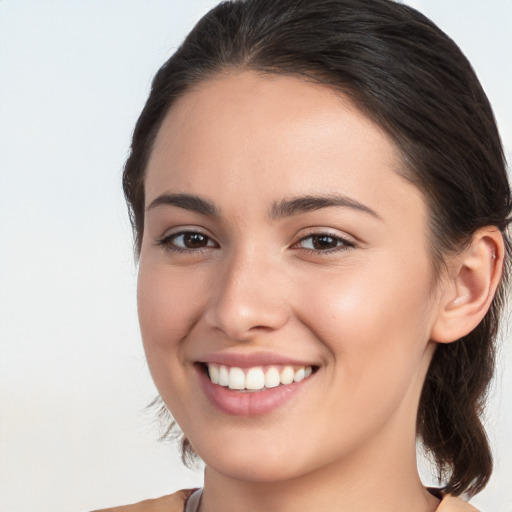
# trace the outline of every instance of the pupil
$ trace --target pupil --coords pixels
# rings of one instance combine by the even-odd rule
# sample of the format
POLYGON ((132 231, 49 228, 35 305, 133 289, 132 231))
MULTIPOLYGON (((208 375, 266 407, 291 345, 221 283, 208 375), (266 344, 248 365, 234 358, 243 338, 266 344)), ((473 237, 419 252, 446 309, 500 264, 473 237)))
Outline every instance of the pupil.
POLYGON ((313 245, 316 249, 320 250, 324 250, 334 248, 337 246, 337 242, 335 238, 327 235, 322 235, 318 236, 314 236, 313 239, 313 245))
POLYGON ((184 245, 189 248, 199 248, 203 247, 207 245, 207 237, 201 234, 195 233, 184 234, 184 245))

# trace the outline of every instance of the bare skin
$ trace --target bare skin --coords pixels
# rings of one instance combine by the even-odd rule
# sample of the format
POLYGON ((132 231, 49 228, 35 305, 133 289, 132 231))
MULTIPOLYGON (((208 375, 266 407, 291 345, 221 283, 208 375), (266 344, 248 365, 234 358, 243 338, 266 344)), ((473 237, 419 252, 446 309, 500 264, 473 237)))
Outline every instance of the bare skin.
MULTIPOLYGON (((345 98, 326 87, 289 77, 269 77, 248 72, 224 75, 204 83, 181 97, 169 112, 155 142, 146 176, 146 216, 139 271, 138 301, 142 334, 149 366, 162 398, 206 465, 202 512, 278 512, 327 511, 432 512, 439 502, 422 485, 415 466, 416 414, 422 385, 435 347, 435 337, 443 338, 445 306, 457 293, 452 280, 434 275, 428 248, 427 208, 421 192, 399 174, 401 162, 393 142, 345 98), (206 378, 204 364, 218 356, 223 357, 290 357, 315 369, 290 398, 260 413, 233 414, 214 404, 204 389, 217 390, 206 378)), ((452 333, 439 341, 451 342, 452 333)))

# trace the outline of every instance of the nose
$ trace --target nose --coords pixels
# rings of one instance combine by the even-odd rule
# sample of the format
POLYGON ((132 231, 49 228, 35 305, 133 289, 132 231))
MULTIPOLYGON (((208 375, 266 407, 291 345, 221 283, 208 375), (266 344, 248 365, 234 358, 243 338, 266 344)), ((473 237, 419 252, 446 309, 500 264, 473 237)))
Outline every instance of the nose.
POLYGON ((282 270, 276 265, 255 256, 245 256, 241 255, 229 261, 224 261, 222 269, 215 278, 213 283, 209 302, 204 317, 209 327, 221 331, 231 339, 239 341, 248 341, 261 334, 278 330, 287 323, 290 309, 286 295, 286 282, 282 270))

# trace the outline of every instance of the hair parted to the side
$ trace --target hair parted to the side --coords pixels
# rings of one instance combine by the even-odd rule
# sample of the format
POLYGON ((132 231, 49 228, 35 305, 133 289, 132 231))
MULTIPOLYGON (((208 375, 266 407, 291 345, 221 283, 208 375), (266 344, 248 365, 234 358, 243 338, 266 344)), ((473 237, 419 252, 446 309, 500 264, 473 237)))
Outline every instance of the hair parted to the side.
MULTIPOLYGON (((156 135, 166 114, 176 99, 195 85, 221 73, 254 70, 262 73, 292 75, 330 86, 346 95, 394 140, 402 155, 404 176, 416 184, 425 195, 430 215, 430 244, 434 268, 440 269, 445 255, 458 250, 470 241, 473 233, 481 227, 492 225, 502 231, 506 247, 504 276, 488 313, 475 330, 458 341, 438 346, 427 375, 419 404, 417 432, 427 451, 431 453, 446 484, 446 491, 456 495, 463 493, 474 494, 486 485, 492 471, 492 457, 481 419, 487 389, 494 371, 495 342, 510 266, 511 244, 507 231, 511 212, 511 197, 502 147, 491 107, 471 66, 454 42, 429 20, 414 9, 391 0, 236 0, 221 3, 201 19, 180 47, 155 75, 150 95, 135 128, 130 154, 124 170, 123 184, 133 226, 137 253, 140 249, 144 225, 144 178, 147 161, 156 135)), ((185 438, 183 445, 184 456, 193 453, 185 438)))

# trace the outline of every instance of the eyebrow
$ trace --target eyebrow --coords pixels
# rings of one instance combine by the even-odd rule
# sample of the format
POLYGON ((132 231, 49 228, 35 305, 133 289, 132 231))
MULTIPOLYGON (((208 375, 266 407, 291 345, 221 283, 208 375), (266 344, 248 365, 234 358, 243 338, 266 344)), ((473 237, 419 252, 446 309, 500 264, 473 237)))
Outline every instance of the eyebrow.
POLYGON ((275 220, 281 218, 330 207, 341 207, 350 208, 370 215, 382 221, 381 217, 377 212, 365 205, 353 199, 343 195, 335 194, 331 194, 326 196, 318 196, 310 195, 281 201, 274 204, 271 209, 270 214, 271 219, 275 220))
POLYGON ((219 216, 219 210, 214 203, 210 201, 195 195, 185 194, 163 194, 158 197, 150 203, 150 204, 146 209, 146 212, 156 207, 164 205, 173 206, 196 212, 206 216, 219 216))
MULTIPOLYGON (((340 194, 331 194, 324 196, 319 196, 309 195, 280 201, 273 204, 270 210, 269 215, 272 220, 276 220, 287 217, 321 209, 331 207, 341 207, 350 208, 370 215, 378 219, 382 220, 379 214, 372 209, 356 200, 340 194)), ((213 202, 195 195, 178 193, 180 194, 163 194, 154 199, 146 209, 148 211, 156 207, 164 205, 173 206, 196 212, 206 216, 220 216, 220 210, 213 202)))

